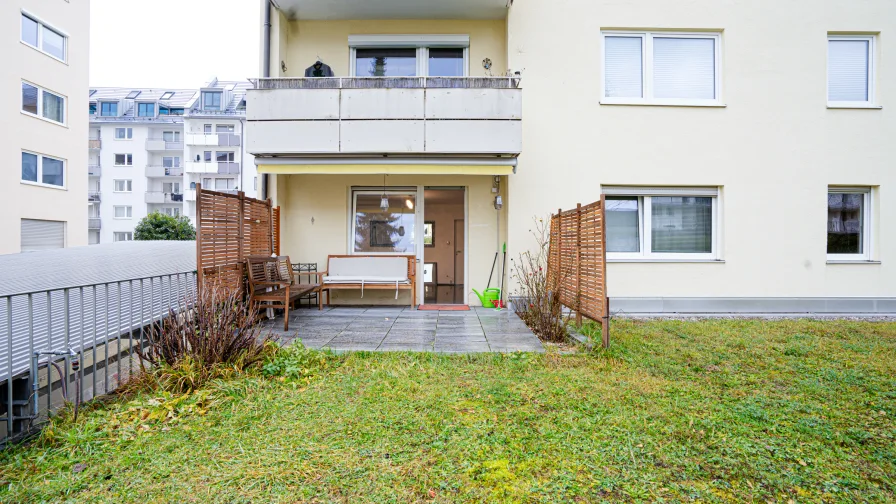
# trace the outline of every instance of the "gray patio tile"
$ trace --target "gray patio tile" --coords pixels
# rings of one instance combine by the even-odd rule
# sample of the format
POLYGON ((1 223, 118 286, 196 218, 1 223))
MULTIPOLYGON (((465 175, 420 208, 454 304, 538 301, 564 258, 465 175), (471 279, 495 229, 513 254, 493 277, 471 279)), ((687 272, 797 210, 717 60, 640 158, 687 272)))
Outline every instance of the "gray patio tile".
POLYGON ((403 343, 426 342, 433 342, 436 338, 435 333, 397 333, 389 332, 383 341, 383 343, 403 343))
POLYGON ((325 349, 329 349, 336 352, 374 351, 376 351, 380 343, 354 343, 350 344, 344 343, 337 343, 331 342, 321 348, 325 349))
POLYGON ((491 350, 487 342, 475 342, 471 341, 461 342, 454 344, 447 344, 437 340, 434 345, 433 350, 438 353, 477 353, 488 352, 491 350))
POLYGON ((410 351, 415 352, 431 352, 433 348, 431 343, 389 343, 383 342, 375 351, 390 352, 410 351))

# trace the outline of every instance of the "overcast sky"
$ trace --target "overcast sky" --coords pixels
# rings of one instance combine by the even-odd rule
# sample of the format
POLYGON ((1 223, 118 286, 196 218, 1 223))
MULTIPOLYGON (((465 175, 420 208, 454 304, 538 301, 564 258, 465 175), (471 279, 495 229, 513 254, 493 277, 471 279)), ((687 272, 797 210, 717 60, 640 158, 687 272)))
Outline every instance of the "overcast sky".
POLYGON ((239 80, 258 76, 260 17, 258 0, 91 0, 90 51, 90 86, 198 88, 213 77, 223 80, 239 80))

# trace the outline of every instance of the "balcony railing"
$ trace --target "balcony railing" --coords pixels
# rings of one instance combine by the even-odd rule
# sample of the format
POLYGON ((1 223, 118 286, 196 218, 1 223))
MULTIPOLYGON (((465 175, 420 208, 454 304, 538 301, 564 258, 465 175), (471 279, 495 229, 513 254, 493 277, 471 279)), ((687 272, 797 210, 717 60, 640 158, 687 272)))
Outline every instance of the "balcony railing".
POLYGON ((164 151, 169 150, 182 151, 184 148, 184 141, 167 141, 163 139, 146 139, 146 150, 151 151, 164 151))
POLYGON ((233 162, 213 162, 187 162, 185 171, 188 173, 203 174, 240 174, 240 167, 239 163, 233 162))
POLYGON ((89 191, 88 194, 88 201, 91 202, 101 202, 101 197, 100 199, 101 193, 98 191, 89 191))
POLYGON ((96 177, 101 176, 101 166, 99 165, 88 165, 88 175, 90 176, 94 176, 96 177))
POLYGON ((183 194, 177 193, 170 193, 159 191, 147 191, 145 197, 145 202, 151 204, 178 203, 182 203, 184 199, 183 194))
POLYGON ((247 151, 256 155, 325 154, 384 154, 397 153, 517 156, 522 150, 522 91, 518 77, 336 77, 332 78, 268 78, 254 80, 255 88, 248 91, 247 151))
POLYGON ((97 230, 101 229, 101 219, 99 218, 94 218, 90 217, 92 218, 88 218, 88 229, 91 230, 97 230))
POLYGON ((101 140, 98 138, 90 138, 88 141, 89 149, 92 150, 97 150, 101 149, 101 140))
POLYGON ((218 132, 216 133, 186 133, 185 135, 187 144, 197 146, 210 146, 235 147, 241 145, 241 139, 239 134, 232 132, 218 132))
POLYGON ((147 177, 182 177, 184 173, 184 168, 179 166, 169 167, 153 165, 147 165, 145 173, 147 177))

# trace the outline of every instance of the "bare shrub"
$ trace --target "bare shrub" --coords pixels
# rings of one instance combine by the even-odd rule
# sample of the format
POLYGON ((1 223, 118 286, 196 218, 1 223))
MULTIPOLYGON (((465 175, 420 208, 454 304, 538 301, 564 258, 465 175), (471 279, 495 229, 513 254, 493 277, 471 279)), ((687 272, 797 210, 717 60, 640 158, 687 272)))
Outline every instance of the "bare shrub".
POLYGON ((570 317, 563 312, 557 288, 567 275, 561 271, 556 277, 548 275, 548 264, 550 241, 550 221, 535 217, 531 232, 536 242, 534 249, 520 253, 517 261, 512 259, 511 278, 516 281, 515 299, 513 303, 514 311, 540 339, 550 342, 565 342, 569 339, 566 328, 570 317))

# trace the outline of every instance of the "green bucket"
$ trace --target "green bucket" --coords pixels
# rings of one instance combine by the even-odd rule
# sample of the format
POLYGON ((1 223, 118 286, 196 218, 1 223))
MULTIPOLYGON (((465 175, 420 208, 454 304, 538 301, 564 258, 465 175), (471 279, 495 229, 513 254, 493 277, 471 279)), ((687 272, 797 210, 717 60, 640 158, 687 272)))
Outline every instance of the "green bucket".
POLYGON ((491 308, 495 306, 493 301, 500 299, 501 294, 501 290, 497 288, 489 288, 480 293, 474 289, 472 289, 474 293, 478 296, 483 307, 491 308))

